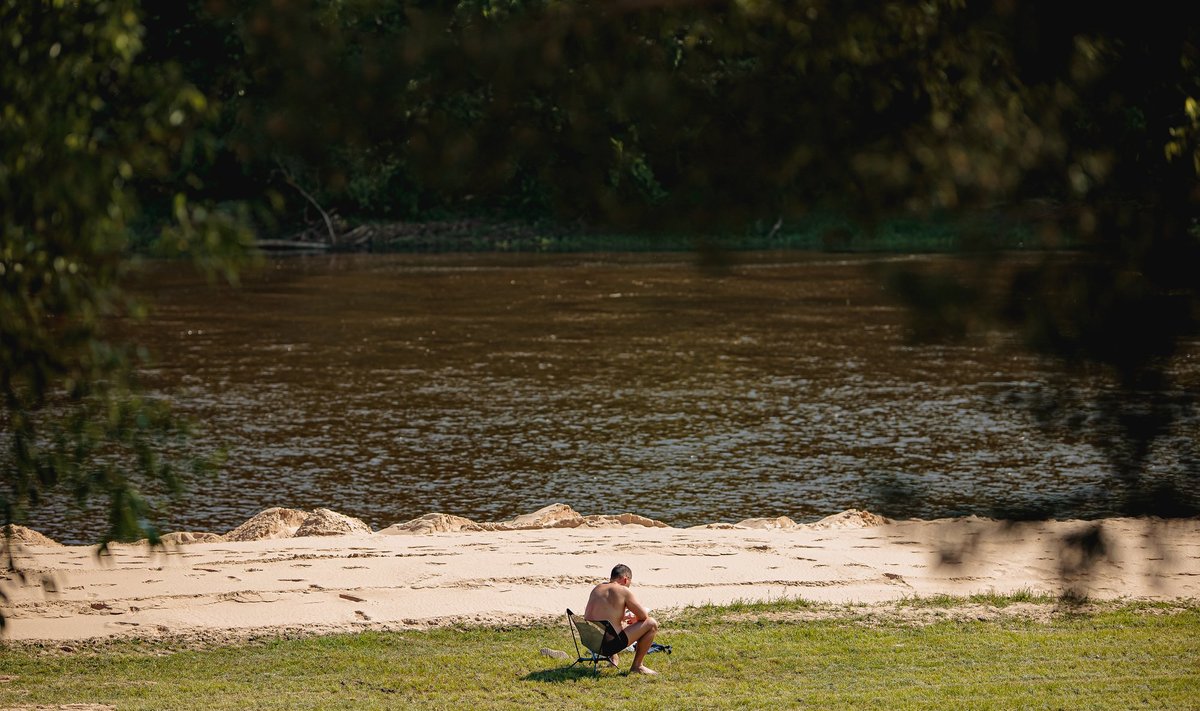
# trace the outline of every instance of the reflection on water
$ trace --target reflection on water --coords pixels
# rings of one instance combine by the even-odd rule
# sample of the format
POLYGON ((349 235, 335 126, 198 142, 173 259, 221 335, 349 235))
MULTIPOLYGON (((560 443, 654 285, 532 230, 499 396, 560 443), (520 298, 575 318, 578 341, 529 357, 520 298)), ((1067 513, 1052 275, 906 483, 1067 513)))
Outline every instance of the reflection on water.
MULTIPOLYGON (((928 493, 899 514, 927 517, 970 512, 1001 500, 1078 495, 1100 485, 1104 461, 1086 444, 1050 441, 1003 398, 1044 378, 1037 362, 998 340, 955 347, 913 347, 903 338, 903 312, 888 301, 873 270, 888 259, 760 255, 717 277, 697 270, 688 255, 565 256, 551 257, 361 255, 286 259, 270 263, 239 290, 215 289, 171 264, 156 269, 145 287, 159 306, 138 332, 158 358, 146 381, 201 424, 204 445, 224 444, 229 455, 218 479, 201 485, 170 513, 167 530, 228 530, 266 506, 329 507, 381 527, 435 510, 491 521, 563 501, 585 514, 632 511, 679 525, 780 514, 804 520, 852 507, 878 508, 886 482, 918 482, 928 493)), ((102 521, 81 525, 64 511, 37 512, 34 526, 64 541, 95 537, 102 521)))

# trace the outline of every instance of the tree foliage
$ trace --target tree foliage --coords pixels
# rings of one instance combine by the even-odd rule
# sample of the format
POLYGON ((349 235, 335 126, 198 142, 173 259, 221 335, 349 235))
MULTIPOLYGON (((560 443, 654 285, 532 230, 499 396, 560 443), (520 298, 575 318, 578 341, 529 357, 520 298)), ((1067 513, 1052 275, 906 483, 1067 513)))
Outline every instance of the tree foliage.
POLYGON ((246 238, 237 218, 188 201, 183 191, 194 178, 180 171, 181 161, 205 149, 203 127, 213 111, 205 95, 183 80, 179 69, 170 63, 139 64, 144 35, 136 3, 120 1, 4 0, 0 5, 0 207, 0 397, 4 398, 0 415, 0 506, 4 526, 22 519, 25 508, 58 490, 82 503, 97 493, 109 502, 109 540, 154 534, 148 489, 177 490, 180 462, 170 456, 168 444, 186 430, 163 404, 137 394, 135 368, 144 355, 113 332, 114 319, 140 317, 144 309, 124 288, 133 265, 128 246, 129 225, 139 215, 142 195, 169 186, 174 222, 160 237, 162 250, 188 255, 204 267, 230 275, 246 238))

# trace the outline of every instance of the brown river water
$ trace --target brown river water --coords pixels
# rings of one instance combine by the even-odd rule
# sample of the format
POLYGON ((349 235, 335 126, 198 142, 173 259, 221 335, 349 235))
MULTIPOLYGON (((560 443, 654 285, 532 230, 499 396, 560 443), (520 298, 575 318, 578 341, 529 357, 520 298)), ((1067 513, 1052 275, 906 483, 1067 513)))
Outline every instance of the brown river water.
MULTIPOLYGON (((912 345, 905 338, 905 313, 882 289, 881 269, 936 257, 849 257, 784 253, 739 255, 737 265, 716 274, 699 269, 692 254, 611 254, 532 256, 343 255, 270 259, 238 289, 215 288, 176 265, 155 265, 143 286, 156 308, 136 332, 156 358, 145 382, 198 424, 200 445, 228 450, 222 469, 165 511, 165 530, 227 531, 267 506, 327 507, 382 527, 434 511, 494 521, 562 501, 584 514, 639 513, 678 526, 783 514, 802 522, 852 507, 925 518, 990 511, 993 506, 1084 497, 1106 485, 1104 457, 1087 443, 1045 435, 1012 399, 1048 378, 1048 368, 998 335, 955 346, 912 345), (897 500, 887 494, 897 482, 920 493, 897 500)), ((66 543, 93 540, 104 516, 47 509, 33 514, 34 527, 66 543)))

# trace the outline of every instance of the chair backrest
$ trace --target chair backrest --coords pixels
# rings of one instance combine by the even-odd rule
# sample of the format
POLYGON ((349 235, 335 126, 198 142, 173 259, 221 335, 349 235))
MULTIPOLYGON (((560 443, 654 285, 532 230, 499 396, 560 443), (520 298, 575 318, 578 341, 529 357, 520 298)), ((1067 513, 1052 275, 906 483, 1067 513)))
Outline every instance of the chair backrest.
POLYGON ((581 643, 590 651, 598 655, 603 645, 604 632, 600 625, 594 622, 586 620, 583 616, 574 613, 568 609, 567 613, 570 620, 578 632, 581 643))

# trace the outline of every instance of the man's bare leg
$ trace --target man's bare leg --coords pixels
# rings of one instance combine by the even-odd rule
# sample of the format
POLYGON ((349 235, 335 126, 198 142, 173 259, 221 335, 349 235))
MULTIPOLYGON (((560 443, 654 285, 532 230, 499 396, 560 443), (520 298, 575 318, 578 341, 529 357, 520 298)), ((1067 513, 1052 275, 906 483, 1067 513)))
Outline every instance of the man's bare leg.
POLYGON ((651 646, 658 629, 658 623, 653 617, 631 625, 625 629, 627 638, 632 642, 636 641, 635 656, 629 672, 652 675, 658 674, 653 670, 644 666, 643 661, 651 646))

